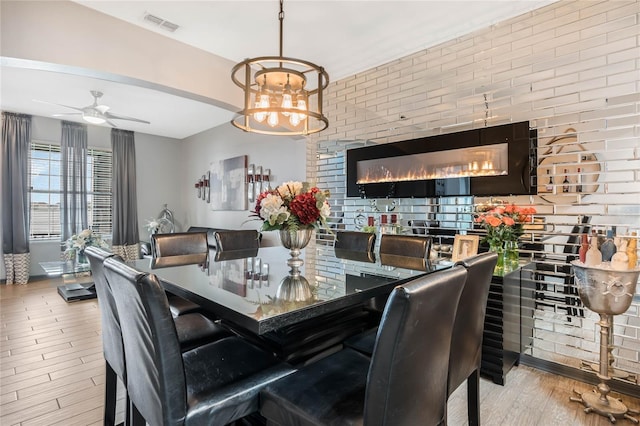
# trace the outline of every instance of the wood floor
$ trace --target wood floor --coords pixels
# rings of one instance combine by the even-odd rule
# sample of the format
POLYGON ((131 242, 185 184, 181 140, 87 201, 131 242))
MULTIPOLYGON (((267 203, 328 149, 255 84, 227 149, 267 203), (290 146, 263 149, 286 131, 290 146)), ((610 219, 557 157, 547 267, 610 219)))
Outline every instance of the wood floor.
MULTIPOLYGON (((95 300, 66 304, 56 291, 59 280, 41 280, 22 286, 0 286, 0 311, 1 315, 0 344, 0 424, 4 426, 21 425, 100 425, 102 417, 104 364, 102 356, 99 310, 95 300)), ((524 366, 513 368, 507 377, 507 385, 502 387, 483 379, 481 383, 481 416, 483 425, 531 426, 568 425, 610 425, 607 419, 594 414, 585 415, 581 405, 568 401, 573 389, 584 391, 591 389, 589 385, 535 370, 524 366)), ((449 404, 449 426, 466 425, 466 393, 464 385, 454 393, 449 404)), ((640 408, 640 401, 627 396, 622 396, 623 402, 635 409, 640 408)), ((633 424, 627 420, 619 420, 617 424, 633 424)))

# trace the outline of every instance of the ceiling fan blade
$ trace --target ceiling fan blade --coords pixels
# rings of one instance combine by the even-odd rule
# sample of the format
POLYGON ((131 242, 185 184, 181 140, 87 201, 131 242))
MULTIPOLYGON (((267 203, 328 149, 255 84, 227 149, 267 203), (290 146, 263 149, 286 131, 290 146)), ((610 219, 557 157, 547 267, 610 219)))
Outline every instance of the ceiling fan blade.
POLYGON ((82 115, 82 113, 78 112, 72 112, 70 113, 62 113, 52 114, 52 117, 71 116, 74 115, 82 115))
POLYGON ((109 106, 105 105, 98 105, 95 107, 93 107, 101 113, 103 114, 107 112, 110 108, 109 106))
POLYGON ((83 108, 80 108, 72 106, 45 101, 35 99, 32 101, 36 102, 43 103, 51 105, 59 106, 72 109, 79 111, 83 111, 83 108))
POLYGON ((117 128, 119 127, 113 122, 107 119, 106 122, 108 124, 112 127, 117 128))
POLYGON ((150 124, 150 122, 148 121, 143 120, 135 118, 107 112, 104 114, 106 118, 115 119, 125 120, 138 122, 146 124, 150 124))

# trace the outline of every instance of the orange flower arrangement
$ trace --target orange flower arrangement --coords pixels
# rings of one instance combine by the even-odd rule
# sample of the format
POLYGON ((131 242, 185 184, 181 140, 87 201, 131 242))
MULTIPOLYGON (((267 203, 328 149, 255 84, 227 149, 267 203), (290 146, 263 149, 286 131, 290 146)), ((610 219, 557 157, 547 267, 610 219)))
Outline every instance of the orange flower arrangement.
POLYGON ((517 241, 519 237, 523 234, 523 224, 532 222, 532 215, 536 213, 535 207, 519 207, 513 204, 503 206, 497 206, 481 213, 475 218, 475 222, 483 225, 488 233, 482 240, 488 243, 492 247, 501 247, 505 241, 517 241))

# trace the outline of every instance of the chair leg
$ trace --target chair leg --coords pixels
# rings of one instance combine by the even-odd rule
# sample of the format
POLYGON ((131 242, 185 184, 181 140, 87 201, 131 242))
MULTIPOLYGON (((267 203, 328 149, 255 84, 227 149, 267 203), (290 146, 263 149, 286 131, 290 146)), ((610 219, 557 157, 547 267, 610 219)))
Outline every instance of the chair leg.
POLYGON ((141 414, 135 405, 130 399, 129 401, 129 414, 128 412, 129 420, 129 425, 134 426, 144 426, 146 425, 146 421, 141 414))
POLYGON ((104 416, 103 420, 105 426, 114 426, 115 424, 116 407, 117 399, 117 390, 118 378, 115 372, 108 362, 105 362, 105 388, 104 411, 104 416))
POLYGON ((480 415, 479 392, 479 369, 477 369, 467 378, 468 420, 469 426, 480 426, 480 415))

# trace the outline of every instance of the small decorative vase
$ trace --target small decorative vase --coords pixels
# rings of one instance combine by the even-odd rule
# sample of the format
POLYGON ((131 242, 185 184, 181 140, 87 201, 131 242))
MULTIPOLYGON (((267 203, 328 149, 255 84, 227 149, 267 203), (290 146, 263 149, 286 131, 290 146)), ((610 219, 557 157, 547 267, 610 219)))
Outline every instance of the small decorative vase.
POLYGON ((505 274, 511 272, 515 270, 519 267, 519 252, 518 248, 517 241, 505 241, 504 245, 503 258, 504 258, 503 265, 503 269, 505 274))
POLYGON ((299 258, 302 249, 306 247, 310 240, 314 229, 310 228, 309 229, 289 230, 279 230, 280 241, 284 247, 290 250, 291 258, 286 261, 288 265, 293 268, 298 268, 304 264, 304 260, 299 258))
POLYGON ((504 273, 504 257, 503 253, 504 251, 503 246, 499 243, 490 243, 490 251, 497 253, 497 262, 493 274, 497 276, 502 276, 504 273))
POLYGON ((80 265, 84 265, 88 263, 88 260, 85 254, 84 250, 76 250, 76 264, 80 265))

